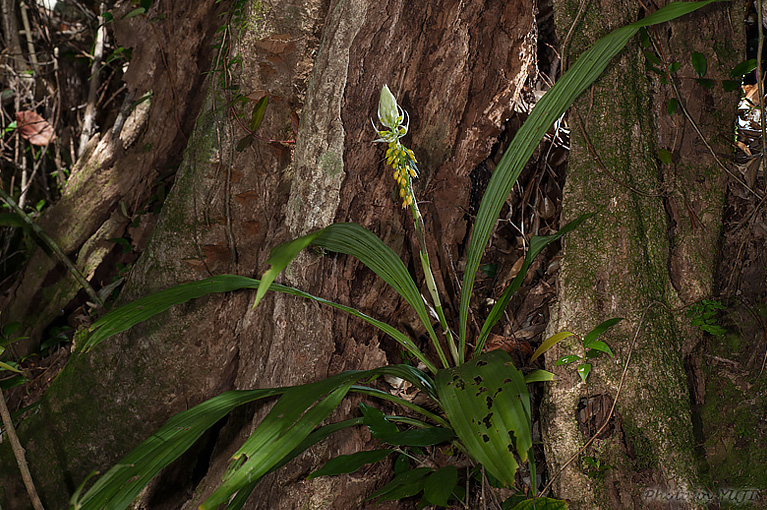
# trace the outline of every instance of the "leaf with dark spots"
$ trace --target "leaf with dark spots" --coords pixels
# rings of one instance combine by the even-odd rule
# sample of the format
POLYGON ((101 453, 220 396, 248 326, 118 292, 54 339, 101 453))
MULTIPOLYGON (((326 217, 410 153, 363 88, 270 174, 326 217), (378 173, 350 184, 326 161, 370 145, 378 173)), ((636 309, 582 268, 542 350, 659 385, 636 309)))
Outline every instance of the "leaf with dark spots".
POLYGON ((478 397, 483 393, 488 391, 486 387, 480 387, 478 391, 476 392, 475 396, 478 397))
POLYGON ((490 439, 488 435, 487 434, 483 434, 482 436, 482 440, 486 443, 490 441, 490 439))
POLYGON ((491 412, 484 417, 483 422, 485 426, 485 427, 490 428, 492 425, 491 418, 492 420, 493 413, 491 412))
POLYGON ((486 399, 486 405, 488 409, 491 409, 494 401, 492 397, 488 396, 486 399))
POLYGON ((474 382, 477 384, 481 384, 483 381, 482 377, 480 376, 475 376, 474 378, 474 382))
POLYGON ((481 359, 476 362, 476 366, 479 367, 485 366, 488 364, 487 361, 481 359))

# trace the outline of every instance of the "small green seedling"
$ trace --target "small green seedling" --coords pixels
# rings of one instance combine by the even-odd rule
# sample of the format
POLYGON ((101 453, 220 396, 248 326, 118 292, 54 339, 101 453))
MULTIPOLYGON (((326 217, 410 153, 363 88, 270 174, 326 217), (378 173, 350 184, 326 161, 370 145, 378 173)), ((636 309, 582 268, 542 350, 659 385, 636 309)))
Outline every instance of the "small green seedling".
MULTIPOLYGON (((597 339, 611 327, 624 318, 614 318, 603 322, 596 327, 585 336, 582 340, 583 344, 584 356, 573 354, 566 355, 558 359, 554 364, 557 366, 580 362, 577 366, 577 371, 583 382, 585 383, 591 371, 592 364, 586 361, 594 359, 605 353, 611 357, 615 357, 609 346, 603 341, 597 339)), ((531 359, 533 361, 556 344, 565 338, 576 335, 572 332, 562 331, 550 337, 542 343, 540 347, 536 350, 531 359)))
POLYGON ((726 334, 726 329, 719 325, 717 317, 720 311, 727 309, 718 300, 703 300, 692 305, 685 315, 691 319, 691 325, 714 336, 722 336, 726 334))

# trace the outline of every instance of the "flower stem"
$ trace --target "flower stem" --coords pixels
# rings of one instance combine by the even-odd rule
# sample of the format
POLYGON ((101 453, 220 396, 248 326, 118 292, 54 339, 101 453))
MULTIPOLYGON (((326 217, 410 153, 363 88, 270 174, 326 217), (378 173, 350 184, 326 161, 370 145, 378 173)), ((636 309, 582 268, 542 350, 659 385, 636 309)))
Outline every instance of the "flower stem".
MULTIPOLYGON (((423 218, 418 207, 415 198, 411 204, 411 209, 414 221, 416 234, 420 250, 420 258, 425 277, 426 285, 433 302, 441 327, 447 339, 448 346, 455 365, 461 364, 462 358, 458 351, 452 334, 447 322, 431 267, 424 233, 425 229, 423 218)), ((437 344, 438 352, 442 351, 441 346, 437 344)))

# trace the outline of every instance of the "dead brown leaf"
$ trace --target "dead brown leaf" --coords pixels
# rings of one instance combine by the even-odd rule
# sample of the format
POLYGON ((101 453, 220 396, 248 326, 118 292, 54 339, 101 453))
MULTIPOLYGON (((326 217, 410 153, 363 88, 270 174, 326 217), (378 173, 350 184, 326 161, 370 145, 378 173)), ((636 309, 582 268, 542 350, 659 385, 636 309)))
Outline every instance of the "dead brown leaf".
POLYGON ((32 145, 45 146, 55 138, 55 134, 53 128, 47 121, 34 111, 20 111, 15 114, 17 122, 17 128, 23 138, 29 141, 32 145))

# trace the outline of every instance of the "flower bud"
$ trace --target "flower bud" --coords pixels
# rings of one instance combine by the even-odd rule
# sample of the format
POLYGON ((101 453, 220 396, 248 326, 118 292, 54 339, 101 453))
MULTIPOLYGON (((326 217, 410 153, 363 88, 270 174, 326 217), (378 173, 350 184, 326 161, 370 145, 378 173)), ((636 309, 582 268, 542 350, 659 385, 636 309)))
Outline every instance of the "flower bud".
POLYGON ((388 85, 384 85, 381 92, 378 109, 378 117, 383 125, 393 130, 399 125, 399 107, 395 98, 388 87, 388 85))

